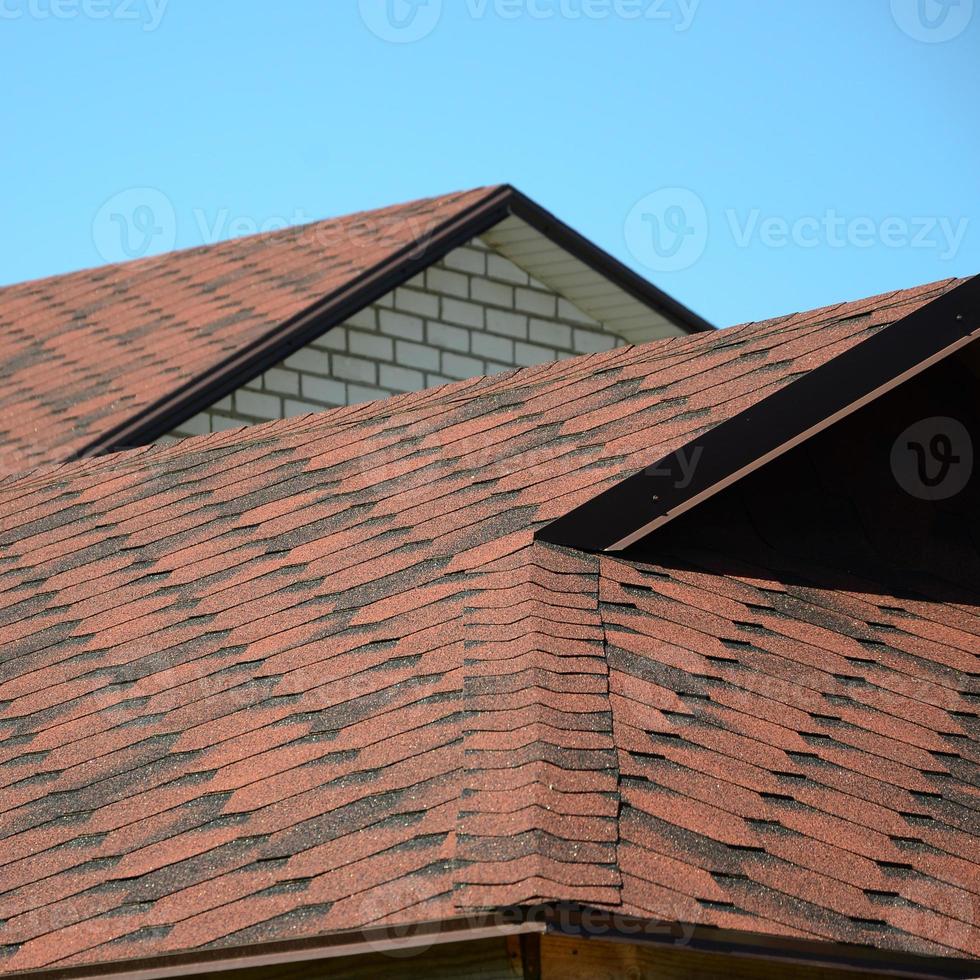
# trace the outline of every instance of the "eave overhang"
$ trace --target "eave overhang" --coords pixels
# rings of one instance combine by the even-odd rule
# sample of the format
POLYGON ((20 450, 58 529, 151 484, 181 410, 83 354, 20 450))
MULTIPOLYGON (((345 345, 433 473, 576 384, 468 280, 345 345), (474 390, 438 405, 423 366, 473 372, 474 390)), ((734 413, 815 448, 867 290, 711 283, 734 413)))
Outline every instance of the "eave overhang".
POLYGON ((180 977, 219 976, 230 971, 297 967, 344 957, 384 954, 404 957, 440 945, 498 938, 536 941, 548 936, 579 939, 588 942, 629 944, 713 953, 756 963, 764 962, 779 969, 820 968, 924 980, 976 977, 977 962, 963 958, 922 956, 840 943, 802 940, 727 929, 709 928, 686 922, 649 921, 572 903, 548 903, 490 910, 451 919, 423 921, 403 926, 379 926, 281 942, 191 951, 150 958, 116 961, 11 974, 36 980, 169 980, 180 977))

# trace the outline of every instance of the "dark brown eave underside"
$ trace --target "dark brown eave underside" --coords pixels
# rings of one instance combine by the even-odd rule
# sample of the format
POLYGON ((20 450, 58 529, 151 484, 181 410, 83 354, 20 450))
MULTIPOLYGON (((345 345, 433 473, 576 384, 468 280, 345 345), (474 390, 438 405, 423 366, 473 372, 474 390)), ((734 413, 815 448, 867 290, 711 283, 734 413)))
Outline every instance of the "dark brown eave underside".
POLYGON ((707 499, 980 338, 980 280, 977 276, 710 430, 538 531, 538 540, 588 551, 622 551, 707 499), (688 482, 681 487, 678 474, 691 473, 691 462, 698 461, 688 482))
POLYGON ((653 923, 599 910, 570 905, 540 905, 474 913, 465 917, 414 924, 409 927, 363 929, 300 940, 193 952, 60 969, 55 968, 11 974, 39 980, 155 980, 306 963, 340 957, 426 950, 433 946, 515 936, 552 935, 592 942, 609 942, 705 952, 785 965, 789 970, 794 964, 929 980, 964 978, 980 975, 980 962, 965 959, 925 957, 845 944, 811 942, 676 923, 653 923))
POLYGON ((338 291, 318 300, 297 316, 273 328, 268 334, 230 356, 214 368, 181 386, 112 429, 100 434, 75 455, 85 457, 144 445, 164 435, 364 308, 467 242, 491 229, 513 214, 639 300, 691 333, 713 331, 714 327, 550 214, 510 185, 491 190, 487 197, 435 228, 423 241, 408 244, 386 261, 360 275, 338 291))
POLYGON ((54 968, 10 975, 28 977, 34 980, 110 980, 115 977, 130 980, 155 980, 310 962, 341 957, 426 949, 441 944, 546 932, 546 925, 537 923, 519 922, 513 925, 500 924, 472 925, 467 918, 417 924, 408 929, 367 929, 304 940, 211 950, 61 969, 54 968))

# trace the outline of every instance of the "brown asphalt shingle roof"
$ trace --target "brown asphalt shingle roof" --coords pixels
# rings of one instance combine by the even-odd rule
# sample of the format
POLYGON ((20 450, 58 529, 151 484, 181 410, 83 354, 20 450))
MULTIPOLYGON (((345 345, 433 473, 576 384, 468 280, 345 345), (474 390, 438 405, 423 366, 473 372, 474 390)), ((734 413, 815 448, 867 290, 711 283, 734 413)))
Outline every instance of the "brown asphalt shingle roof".
POLYGON ((534 541, 534 531, 607 487, 952 288, 950 282, 712 334, 657 342, 326 413, 36 470, 0 483, 0 971, 66 966, 314 935, 376 924, 448 918, 474 908, 568 900, 638 916, 936 955, 979 956, 977 829, 962 801, 975 800, 977 606, 895 595, 887 603, 915 617, 873 661, 862 644, 870 614, 859 591, 795 586, 778 567, 689 566, 576 553, 534 541), (887 658, 919 685, 911 692, 881 676, 887 658), (798 706, 842 718, 829 743, 820 722, 798 706), (936 801, 935 770, 953 787, 936 801))
POLYGON ((486 187, 140 260, 0 288, 0 357, 6 381, 0 393, 0 441, 4 473, 66 458, 184 384, 209 373, 231 355, 256 342, 407 247, 421 249, 437 227, 491 196, 499 188, 486 187))

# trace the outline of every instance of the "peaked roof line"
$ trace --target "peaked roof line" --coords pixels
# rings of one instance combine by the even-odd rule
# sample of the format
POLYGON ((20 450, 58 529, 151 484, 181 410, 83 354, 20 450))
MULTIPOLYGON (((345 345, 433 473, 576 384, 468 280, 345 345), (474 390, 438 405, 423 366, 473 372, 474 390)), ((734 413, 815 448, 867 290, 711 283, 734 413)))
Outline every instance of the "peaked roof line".
POLYGON ((706 500, 980 338, 980 274, 968 280, 866 340, 784 386, 755 405, 700 434, 675 451, 581 505, 537 533, 538 540, 589 551, 621 552, 706 500))
POLYGON ((714 332, 716 327, 572 228, 511 185, 503 185, 500 189, 508 195, 508 212, 521 219, 558 245, 607 278, 626 292, 650 307, 666 315, 679 326, 691 333, 714 332))
POLYGON ((27 279, 0 283, 0 294, 13 288, 54 286, 70 280, 90 281, 115 270, 139 271, 166 263, 176 257, 191 257, 229 250, 240 244, 300 235, 311 230, 341 220, 351 223, 374 221, 404 206, 434 203, 449 197, 481 194, 488 195, 503 189, 504 184, 492 184, 440 195, 432 195, 401 203, 362 209, 342 215, 329 216, 261 231, 238 235, 203 243, 182 246, 143 256, 81 267, 27 279))
POLYGON ((321 298, 290 319, 276 325, 263 336, 229 355, 223 362, 187 382, 87 443, 76 456, 91 456, 153 441, 364 308, 478 235, 483 234, 513 214, 635 298, 663 314, 691 333, 714 332, 714 327, 510 185, 488 187, 486 194, 473 204, 449 218, 333 292, 321 298))

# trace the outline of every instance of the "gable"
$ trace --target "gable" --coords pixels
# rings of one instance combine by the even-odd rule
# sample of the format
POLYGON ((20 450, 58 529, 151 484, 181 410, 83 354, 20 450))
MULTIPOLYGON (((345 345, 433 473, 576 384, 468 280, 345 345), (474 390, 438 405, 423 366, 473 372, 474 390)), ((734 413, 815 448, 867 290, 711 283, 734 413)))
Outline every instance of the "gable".
POLYGON ((980 440, 980 408, 972 365, 980 354, 980 342, 976 341, 959 352, 941 361, 712 497, 624 551, 628 554, 653 554, 686 541, 699 542, 698 547, 732 545, 785 556, 785 571, 837 567, 844 578, 892 576, 887 590, 932 592, 968 602, 980 577, 980 469, 976 455, 980 440))
MULTIPOLYGON (((423 389, 622 346, 627 341, 590 316, 477 237, 411 279, 186 422, 164 439, 197 435, 226 428, 323 411, 423 389)), ((661 328, 665 335, 680 335, 680 330, 665 321, 661 328)))
POLYGON ((316 305, 361 278, 430 242, 435 233, 482 212, 496 188, 452 195, 97 269, 7 287, 0 291, 0 356, 8 381, 0 395, 0 435, 5 473, 108 446, 138 444, 131 421, 232 362, 238 363, 280 326, 315 313, 316 305))
POLYGON ((626 549, 734 483, 939 362, 960 353, 980 336, 980 277, 960 282, 952 281, 889 297, 817 312, 809 317, 819 324, 823 313, 825 326, 865 323, 867 330, 861 342, 833 349, 830 330, 824 330, 829 343, 817 346, 821 356, 807 358, 812 370, 784 376, 759 404, 729 415, 720 425, 707 425, 693 438, 661 455, 652 451, 648 465, 567 514, 541 533, 545 540, 574 547, 614 551, 626 549))
MULTIPOLYGON (((711 326, 507 185, 443 196, 123 264, 0 289, 0 357, 10 376, 0 396, 0 439, 4 472, 17 472, 41 463, 146 444, 179 427, 384 297, 458 248, 514 216, 547 242, 545 258, 563 250, 575 256, 577 274, 600 277, 604 297, 618 296, 629 314, 631 337, 706 331, 711 326)), ((549 269, 534 277, 545 284, 549 269)))

